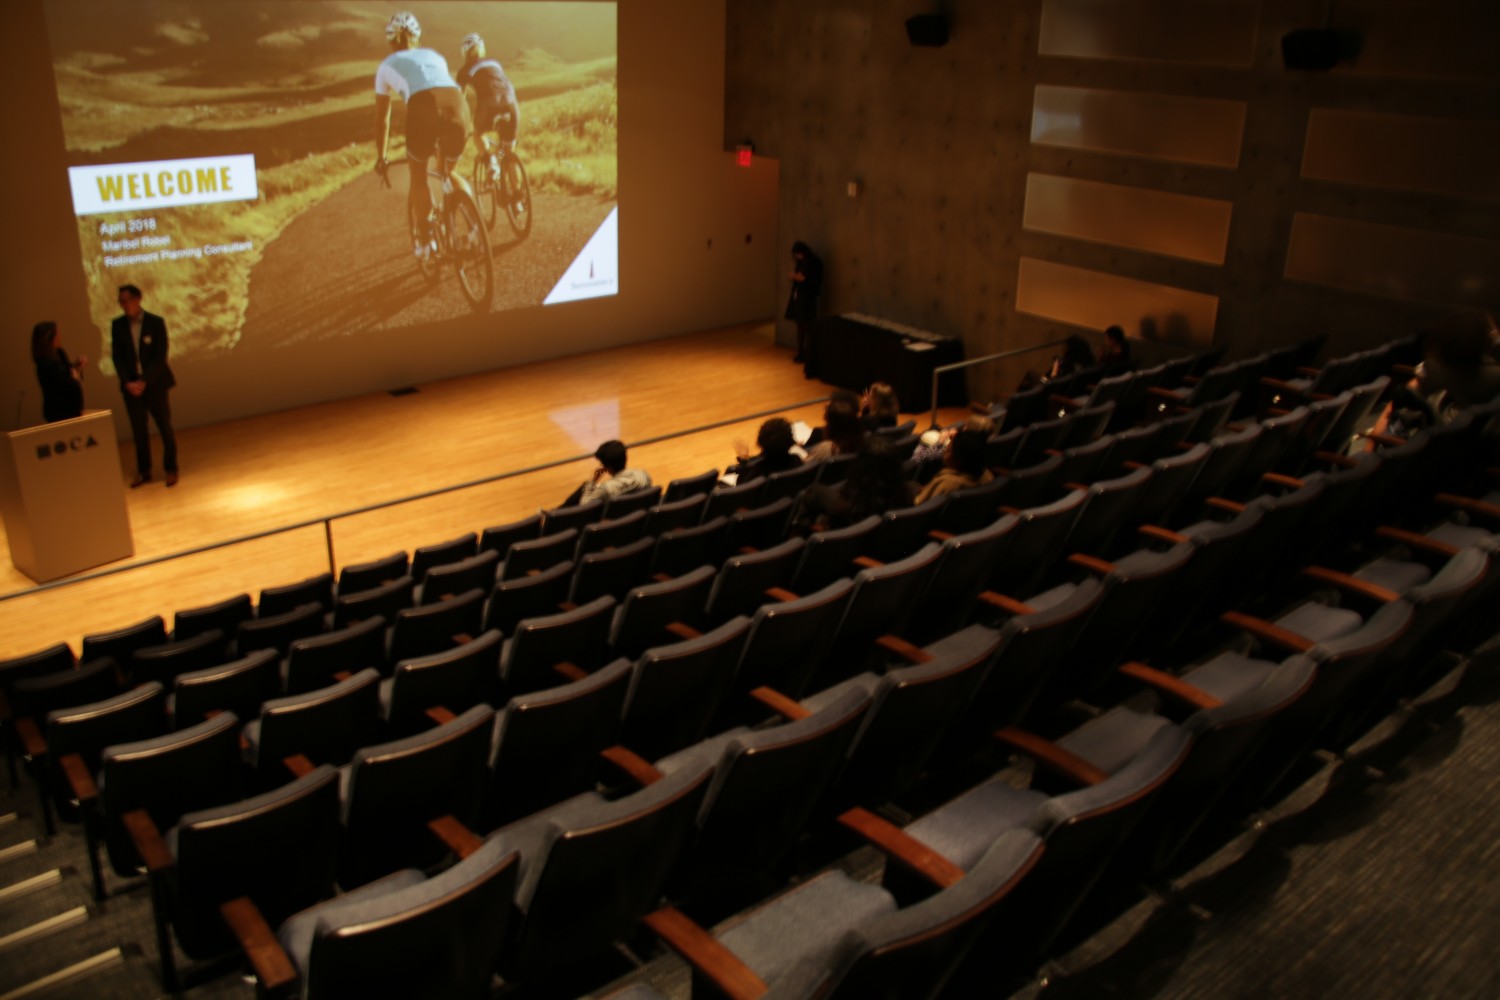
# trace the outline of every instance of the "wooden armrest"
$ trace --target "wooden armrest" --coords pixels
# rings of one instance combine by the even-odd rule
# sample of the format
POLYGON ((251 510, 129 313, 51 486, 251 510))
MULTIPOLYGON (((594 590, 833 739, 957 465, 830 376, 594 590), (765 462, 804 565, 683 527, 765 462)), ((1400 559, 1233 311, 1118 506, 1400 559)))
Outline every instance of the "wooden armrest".
POLYGON ((799 595, 784 588, 777 587, 767 588, 765 592, 773 601, 780 602, 788 602, 801 599, 799 595))
POLYGON ((760 550, 756 546, 743 545, 738 547, 737 552, 738 554, 747 555, 752 555, 758 553, 760 550))
POLYGON ((1411 548, 1437 555, 1450 557, 1458 553, 1459 548, 1436 540, 1420 534, 1391 526, 1380 526, 1375 531, 1377 536, 1401 543, 1411 548))
POLYGON ((424 710, 424 714, 436 724, 440 726, 452 721, 457 717, 455 713, 443 706, 433 706, 424 710))
POLYGON ((946 888, 960 881, 965 873, 961 868, 893 824, 863 808, 857 807, 847 811, 839 816, 839 823, 862 837, 897 863, 926 879, 938 888, 946 888))
POLYGON ((1108 779, 1108 773, 1075 754, 1046 739, 1015 727, 1007 727, 995 732, 995 738, 1030 756, 1040 764, 1057 774, 1083 786, 1094 786, 1108 779))
POLYGON ((428 828, 461 860, 470 856, 482 846, 484 841, 453 815, 449 814, 430 820, 427 824, 428 828))
POLYGON ((1263 619, 1237 612, 1231 611, 1221 615, 1220 620, 1227 625, 1248 632, 1258 638, 1296 653, 1304 653, 1315 645, 1313 641, 1263 619))
POLYGON ((1344 468, 1351 468, 1358 464, 1356 459, 1350 456, 1342 455, 1330 452, 1319 450, 1314 453, 1314 458, 1319 461, 1326 462, 1344 468))
POLYGON ((1170 544, 1180 544, 1191 540, 1186 536, 1159 526, 1146 524, 1138 527, 1137 532, 1144 536, 1170 544))
POLYGON ((1050 457, 1055 456, 1060 456, 1064 454, 1062 450, 1054 448, 1048 448, 1043 450, 1044 454, 1050 457))
POLYGON ((473 637, 466 633, 455 633, 450 636, 454 646, 458 646, 465 645, 473 641, 473 637))
POLYGON ((1408 379, 1415 376, 1417 371, 1416 366, 1405 364, 1392 364, 1389 369, 1392 375, 1399 376, 1403 376, 1408 379))
POLYGON ((1090 485, 1075 481, 1071 481, 1063 484, 1065 490, 1071 491, 1080 490, 1087 491, 1090 485))
POLYGON ((560 611, 564 613, 577 610, 578 605, 576 603, 569 601, 562 601, 557 604, 560 611))
POLYGON ((14 727, 24 752, 35 759, 46 756, 49 748, 35 720, 27 716, 14 720, 14 727))
POLYGON ((1302 393, 1302 389, 1288 382, 1270 377, 1262 376, 1259 383, 1264 387, 1272 389, 1278 392, 1291 394, 1300 396, 1302 393))
POLYGON ((1067 562, 1073 565, 1101 575, 1106 575, 1114 570, 1114 565, 1110 562, 1080 553, 1074 553, 1067 557, 1067 562))
POLYGON ((1055 405, 1071 410, 1078 410, 1082 405, 1073 398, 1059 394, 1049 394, 1049 401, 1055 405))
POLYGON ((999 509, 1000 513, 1016 516, 1021 516, 1023 513, 1022 509, 1011 505, 1002 505, 999 509))
POLYGON ((1210 497, 1205 501, 1206 505, 1237 514, 1243 512, 1246 506, 1245 504, 1219 497, 1210 497))
POLYGON ((1132 661, 1122 665, 1118 669, 1119 673, 1148 685, 1197 709, 1204 710, 1216 708, 1223 704, 1220 700, 1175 676, 1144 664, 1132 661))
POLYGON ((1380 603, 1392 603, 1401 596, 1394 591, 1360 579, 1354 576, 1320 566, 1304 567, 1301 572, 1304 576, 1330 584, 1380 603))
POLYGON ((1121 463, 1123 467, 1133 471, 1143 469, 1150 468, 1148 464, 1133 460, 1131 460, 1121 463))
POLYGON ((674 907, 667 906, 644 917, 643 922, 668 945, 730 1000, 756 1000, 768 992, 767 984, 752 970, 708 932, 674 907))
POLYGON ((1490 519, 1500 520, 1500 506, 1477 499, 1444 492, 1436 495, 1435 499, 1437 503, 1490 519))
POLYGON ((1174 403, 1182 403, 1183 397, 1168 389, 1157 386, 1153 386, 1147 390, 1147 394, 1174 403))
POLYGON ((760 686, 749 692, 749 696, 789 721, 797 721, 813 714, 793 699, 767 686, 760 686))
POLYGON ((982 591, 977 598, 982 602, 1012 615, 1024 615, 1034 613, 1034 608, 1006 595, 991 591, 982 591))
POLYGON ((665 627, 666 631, 676 637, 683 640, 689 640, 699 638, 704 634, 701 631, 681 622, 670 622, 665 627))
POLYGON ((928 537, 934 541, 941 543, 956 536, 953 533, 939 530, 932 530, 928 532, 928 537))
POLYGON ((881 636, 875 640, 876 645, 915 665, 930 662, 936 658, 914 644, 894 635, 887 634, 881 636))
POLYGON ((587 677, 588 673, 581 668, 567 661, 551 664, 551 669, 556 673, 571 682, 581 680, 587 677))
POLYGON ((646 760, 624 746, 616 745, 600 751, 600 755, 605 761, 609 762, 642 787, 650 785, 662 779, 665 775, 646 760))
POLYGON ((94 777, 81 756, 75 752, 63 756, 58 762, 70 786, 73 796, 82 804, 97 798, 98 792, 94 777))
POLYGON ((671 575, 663 572, 653 573, 651 578, 655 582, 668 582, 674 578, 671 575))
POLYGON ((884 567, 885 563, 868 556, 858 556, 852 560, 853 564, 862 568, 871 569, 884 567))
POLYGON ((1291 489, 1300 489, 1305 485, 1304 481, 1298 478, 1278 473, 1270 472, 1262 474, 1262 480, 1268 483, 1285 487, 1291 489))
POLYGON ((334 671, 332 675, 334 680, 341 682, 349 680, 353 675, 352 671, 344 670, 334 671))
POLYGON ((1198 385, 1202 380, 1202 376, 1193 375, 1189 374, 1182 377, 1182 383, 1186 385, 1198 385))
POLYGON ((1322 392, 1314 392, 1308 394, 1306 398, 1311 401, 1315 402, 1320 401, 1326 401, 1336 398, 1333 394, 1322 392))
POLYGON ((259 982, 260 990, 268 992, 282 989, 297 979, 295 968, 269 925, 252 900, 245 895, 221 904, 219 912, 240 946, 259 982))
POLYGON ((1307 366, 1298 366, 1295 370, 1299 373, 1311 377, 1315 377, 1320 374, 1321 369, 1307 366))
POLYGON ((282 763, 296 778, 300 778, 310 773, 315 769, 309 758, 302 754, 294 754, 282 759, 282 763))
POLYGON ((172 867, 173 859, 161 835, 149 813, 142 808, 126 812, 121 818, 127 833, 130 837, 136 850, 150 873, 155 874, 163 872, 172 867))
POLYGON ((1368 440, 1387 447, 1396 447, 1406 443, 1406 439, 1386 433, 1370 432, 1363 432, 1360 436, 1368 440))

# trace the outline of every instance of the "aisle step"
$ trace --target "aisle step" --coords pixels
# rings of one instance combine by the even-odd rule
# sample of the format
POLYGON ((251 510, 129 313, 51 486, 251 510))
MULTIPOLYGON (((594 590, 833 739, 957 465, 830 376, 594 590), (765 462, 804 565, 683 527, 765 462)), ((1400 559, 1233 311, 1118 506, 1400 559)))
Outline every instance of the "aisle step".
POLYGON ((0 849, 0 863, 4 863, 36 852, 38 846, 36 839, 29 839, 19 843, 0 849))
POLYGON ((61 882, 63 875, 61 869, 53 869, 0 888, 0 905, 17 897, 61 882))
POLYGON ((87 906, 78 906, 35 923, 0 938, 0 953, 34 941, 60 930, 82 924, 88 920, 89 912, 87 906))
POLYGON ((19 1000, 63 983, 83 977, 122 964, 124 960, 121 948, 114 947, 11 990, 0 995, 0 1000, 19 1000))

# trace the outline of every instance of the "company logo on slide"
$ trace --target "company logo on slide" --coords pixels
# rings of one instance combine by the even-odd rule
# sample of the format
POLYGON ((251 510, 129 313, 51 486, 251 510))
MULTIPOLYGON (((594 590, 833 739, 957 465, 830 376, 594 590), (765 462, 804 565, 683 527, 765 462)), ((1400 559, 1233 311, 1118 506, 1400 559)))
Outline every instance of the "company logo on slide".
POLYGON ((58 440, 50 446, 44 444, 36 447, 38 459, 46 459, 55 454, 60 455, 70 450, 77 451, 97 447, 99 443, 92 434, 85 438, 76 436, 68 440, 58 440))
POLYGON ((256 199, 258 195, 254 155, 240 155, 70 167, 69 176, 76 215, 84 215, 256 199))

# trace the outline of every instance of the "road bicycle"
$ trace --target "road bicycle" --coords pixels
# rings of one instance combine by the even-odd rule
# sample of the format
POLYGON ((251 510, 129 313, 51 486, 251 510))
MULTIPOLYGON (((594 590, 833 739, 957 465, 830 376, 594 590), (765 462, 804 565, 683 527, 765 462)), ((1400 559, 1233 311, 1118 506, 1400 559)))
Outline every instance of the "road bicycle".
MULTIPOLYGON (((532 199, 524 163, 515 149, 506 149, 504 143, 498 141, 487 156, 476 157, 473 173, 473 188, 479 208, 487 226, 493 227, 502 207, 515 234, 522 239, 529 234, 532 224, 532 199)), ((509 119, 509 114, 498 115, 488 131, 498 131, 498 124, 509 119)))
MULTIPOLYGON (((419 221, 412 210, 409 222, 419 270, 431 282, 437 282, 444 264, 452 265, 465 299, 476 312, 487 311, 492 300, 494 287, 492 252, 487 229, 474 198, 466 192, 452 184, 451 178, 422 164, 427 173, 432 209, 428 219, 419 221)), ((410 159, 388 163, 380 175, 384 184, 389 189, 388 167, 401 163, 412 166, 410 159)))

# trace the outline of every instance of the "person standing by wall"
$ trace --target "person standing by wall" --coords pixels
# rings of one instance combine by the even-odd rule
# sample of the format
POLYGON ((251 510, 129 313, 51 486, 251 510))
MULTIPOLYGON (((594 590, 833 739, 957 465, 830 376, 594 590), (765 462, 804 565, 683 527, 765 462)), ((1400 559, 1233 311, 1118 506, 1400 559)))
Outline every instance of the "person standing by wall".
POLYGON ((168 340, 166 324, 161 316, 144 311, 141 305, 142 293, 134 284, 119 286, 118 301, 123 313, 113 321, 111 331, 112 356, 131 426, 137 461, 137 475, 130 485, 136 488, 152 480, 152 460, 147 415, 155 422, 162 439, 163 463, 167 487, 175 486, 178 480, 177 450, 171 419, 169 392, 176 384, 168 359, 168 340))
POLYGON ((61 345, 56 322, 44 321, 34 325, 31 343, 32 354, 42 392, 44 420, 48 423, 80 416, 83 408, 82 368, 88 361, 83 355, 71 361, 61 345))
POLYGON ((821 290, 823 271, 822 261, 805 242, 798 240, 792 246, 793 267, 789 277, 792 283, 791 290, 784 317, 796 324, 798 343, 794 363, 802 363, 807 379, 817 375, 817 355, 813 327, 817 314, 817 299, 821 290))

